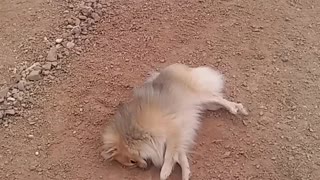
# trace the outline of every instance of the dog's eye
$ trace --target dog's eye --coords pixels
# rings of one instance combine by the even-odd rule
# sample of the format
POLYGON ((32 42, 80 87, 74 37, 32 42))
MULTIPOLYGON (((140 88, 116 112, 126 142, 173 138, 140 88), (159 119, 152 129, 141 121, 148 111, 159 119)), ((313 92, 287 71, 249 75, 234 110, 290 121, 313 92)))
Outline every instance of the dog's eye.
POLYGON ((135 164, 138 162, 134 160, 130 160, 130 163, 135 164))

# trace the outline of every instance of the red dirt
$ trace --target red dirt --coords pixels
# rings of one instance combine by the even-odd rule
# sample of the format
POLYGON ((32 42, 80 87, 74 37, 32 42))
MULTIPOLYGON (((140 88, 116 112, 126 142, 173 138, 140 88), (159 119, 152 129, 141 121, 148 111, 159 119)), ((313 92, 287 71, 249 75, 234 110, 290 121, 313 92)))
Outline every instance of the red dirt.
MULTIPOLYGON (((249 109, 250 113, 248 117, 235 117, 224 111, 206 113, 194 152, 191 156, 192 179, 207 180, 229 179, 250 180, 266 179, 281 180, 317 180, 320 176, 320 135, 319 112, 320 40, 320 1, 310 0, 301 1, 295 0, 263 0, 247 1, 243 0, 191 1, 123 1, 111 1, 106 20, 98 25, 97 33, 89 51, 70 59, 70 66, 57 82, 44 87, 44 91, 37 95, 37 105, 24 117, 17 118, 11 126, 0 130, 0 179, 98 179, 113 180, 126 179, 139 180, 158 179, 159 170, 152 168, 145 171, 137 169, 125 169, 117 164, 104 161, 100 155, 101 149, 101 133, 106 124, 112 117, 118 103, 129 98, 132 88, 141 84, 148 72, 175 62, 182 62, 193 66, 204 65, 212 66, 223 72, 227 79, 226 95, 229 99, 239 101, 249 109), (29 134, 35 135, 32 139, 28 138, 29 134)), ((170 179, 181 179, 178 167, 170 179)))

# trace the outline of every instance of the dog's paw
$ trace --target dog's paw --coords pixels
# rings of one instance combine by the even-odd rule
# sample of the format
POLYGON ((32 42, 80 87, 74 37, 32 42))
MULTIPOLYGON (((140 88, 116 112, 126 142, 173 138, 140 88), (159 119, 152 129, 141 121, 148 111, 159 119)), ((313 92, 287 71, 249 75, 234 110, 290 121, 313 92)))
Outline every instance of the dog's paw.
POLYGON ((189 169, 188 169, 183 172, 182 173, 182 180, 190 180, 190 177, 191 173, 189 169))
POLYGON ((248 115, 248 112, 247 111, 241 103, 234 103, 233 101, 232 105, 229 110, 232 114, 238 114, 240 112, 241 114, 248 115))
POLYGON ((173 169, 168 166, 163 166, 161 169, 160 176, 160 180, 167 180, 171 173, 172 170, 173 169))

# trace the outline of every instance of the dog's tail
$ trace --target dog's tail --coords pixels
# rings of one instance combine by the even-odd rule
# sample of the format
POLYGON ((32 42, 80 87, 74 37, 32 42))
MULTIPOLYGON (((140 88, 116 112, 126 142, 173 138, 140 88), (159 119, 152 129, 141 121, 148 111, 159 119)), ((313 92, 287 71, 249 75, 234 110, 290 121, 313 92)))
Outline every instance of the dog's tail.
POLYGON ((217 95, 222 93, 224 86, 224 79, 223 75, 219 72, 209 67, 204 66, 200 66, 202 67, 199 67, 192 69, 192 74, 195 80, 196 79, 198 82, 199 88, 200 88, 205 91, 209 91, 214 94, 218 94, 217 95))

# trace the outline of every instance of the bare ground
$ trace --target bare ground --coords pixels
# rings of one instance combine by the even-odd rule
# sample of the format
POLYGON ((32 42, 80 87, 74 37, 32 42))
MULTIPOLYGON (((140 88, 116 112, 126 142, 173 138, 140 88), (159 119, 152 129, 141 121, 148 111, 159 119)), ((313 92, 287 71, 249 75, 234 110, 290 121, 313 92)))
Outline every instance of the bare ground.
MULTIPOLYGON (((193 179, 225 180, 229 179, 250 180, 266 179, 281 180, 317 180, 320 176, 320 109, 319 79, 320 71, 320 2, 313 0, 300 1, 296 0, 265 0, 169 1, 123 1, 109 1, 106 18, 98 25, 89 49, 78 56, 71 56, 63 70, 54 82, 39 86, 41 90, 35 90, 35 105, 23 115, 13 117, 8 126, 0 128, 0 179, 104 179, 108 180, 131 179, 158 179, 159 170, 152 168, 146 171, 135 169, 130 170, 122 168, 116 163, 105 162, 100 155, 101 147, 100 135, 105 125, 112 116, 118 103, 129 98, 132 88, 142 82, 149 71, 177 62, 185 63, 193 66, 208 65, 216 68, 224 73, 227 79, 226 96, 230 99, 242 102, 251 111, 248 117, 235 117, 224 111, 206 113, 197 143, 191 156, 193 179)), ((12 59, 15 52, 11 50, 18 45, 22 37, 27 36, 31 29, 39 32, 53 29, 47 24, 45 15, 38 26, 34 26, 31 21, 21 21, 20 18, 30 16, 26 14, 17 14, 12 9, 15 1, 5 1, 0 3, 1 40, 1 68, 6 70, 22 58, 12 59), (13 31, 14 22, 20 31, 13 31), (13 18, 4 25, 3 19, 13 18)), ((47 18, 58 16, 52 5, 45 4, 40 6, 34 5, 35 9, 47 8, 47 11, 41 11, 36 15, 51 14, 47 18)), ((1 85, 11 77, 1 69, 1 85)), ((179 168, 175 172, 171 179, 179 179, 179 168)), ((64 17, 59 16, 52 22, 58 24, 64 17)), ((38 39, 35 46, 40 48, 42 41, 38 39)), ((43 39, 44 35, 38 34, 34 36, 43 39)), ((26 9, 31 4, 25 3, 26 9)))

